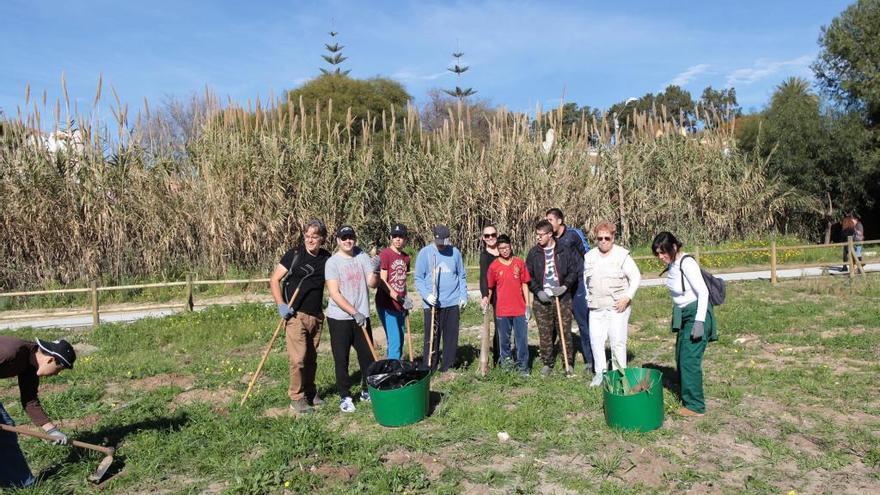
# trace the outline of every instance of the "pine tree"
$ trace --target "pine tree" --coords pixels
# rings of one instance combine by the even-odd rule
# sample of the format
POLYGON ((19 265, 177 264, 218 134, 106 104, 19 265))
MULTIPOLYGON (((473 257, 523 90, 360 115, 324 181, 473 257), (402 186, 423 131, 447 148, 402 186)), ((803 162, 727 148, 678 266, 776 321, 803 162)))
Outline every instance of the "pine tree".
POLYGON ((332 44, 325 43, 325 49, 329 53, 321 56, 331 67, 330 69, 320 68, 320 71, 325 75, 348 75, 351 70, 343 70, 338 66, 347 59, 342 53, 344 46, 335 41, 335 37, 340 33, 334 31, 330 31, 331 40, 332 44))
POLYGON ((462 65, 461 58, 464 54, 463 52, 455 52, 451 54, 456 60, 452 67, 446 69, 456 74, 457 80, 456 79, 457 85, 453 90, 443 90, 446 94, 460 99, 461 100, 476 93, 476 91, 471 88, 466 88, 464 89, 458 85, 460 83, 461 75, 469 69, 470 66, 462 65))

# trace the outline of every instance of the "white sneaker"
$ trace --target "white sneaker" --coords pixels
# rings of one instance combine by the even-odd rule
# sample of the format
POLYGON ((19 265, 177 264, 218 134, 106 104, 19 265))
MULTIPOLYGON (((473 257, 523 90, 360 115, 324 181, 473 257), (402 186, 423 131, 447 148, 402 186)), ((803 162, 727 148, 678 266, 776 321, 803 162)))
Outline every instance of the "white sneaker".
POLYGON ((351 397, 344 397, 340 402, 339 408, 342 412, 351 413, 355 412, 356 410, 355 406, 351 397))
POLYGON ((366 391, 361 391, 360 394, 360 401, 365 402, 370 402, 371 400, 369 393, 366 391))
POLYGON ((603 383, 604 373, 597 373, 592 379, 590 383, 590 387, 597 387, 602 385, 603 383))

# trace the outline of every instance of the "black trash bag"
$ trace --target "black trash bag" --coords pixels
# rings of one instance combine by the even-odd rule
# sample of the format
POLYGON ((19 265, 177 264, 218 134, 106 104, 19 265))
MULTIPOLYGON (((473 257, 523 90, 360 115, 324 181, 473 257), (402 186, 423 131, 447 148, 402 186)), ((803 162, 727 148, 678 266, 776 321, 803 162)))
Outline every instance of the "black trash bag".
POLYGON ((408 361, 396 360, 378 360, 369 366, 367 376, 367 381, 368 385, 378 390, 392 390, 404 387, 420 380, 427 376, 430 372, 428 369, 422 368, 408 361))

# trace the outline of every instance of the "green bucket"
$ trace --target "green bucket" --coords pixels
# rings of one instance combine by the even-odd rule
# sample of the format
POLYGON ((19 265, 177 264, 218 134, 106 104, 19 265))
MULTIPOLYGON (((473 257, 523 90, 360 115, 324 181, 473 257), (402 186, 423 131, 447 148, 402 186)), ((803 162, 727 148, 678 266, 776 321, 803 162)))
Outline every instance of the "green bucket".
POLYGON ((625 372, 630 384, 634 385, 640 382, 647 374, 650 385, 647 390, 630 395, 623 395, 620 370, 615 370, 607 373, 603 387, 605 418, 609 427, 626 430, 645 432, 660 428, 664 420, 662 374, 659 370, 646 368, 625 368, 625 372), (613 385, 610 392, 608 383, 613 385))
POLYGON ((422 420, 427 415, 430 396, 430 384, 431 374, 427 375, 419 380, 400 388, 389 390, 380 390, 368 385, 373 411, 376 421, 381 425, 388 427, 397 427, 412 424, 422 420))

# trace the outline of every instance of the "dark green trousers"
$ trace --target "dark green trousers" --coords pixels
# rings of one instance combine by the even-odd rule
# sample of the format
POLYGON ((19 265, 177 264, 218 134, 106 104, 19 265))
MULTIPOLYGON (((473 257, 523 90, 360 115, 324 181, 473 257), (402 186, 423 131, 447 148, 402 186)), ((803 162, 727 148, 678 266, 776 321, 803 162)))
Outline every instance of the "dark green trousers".
POLYGON ((709 307, 704 324, 704 337, 695 340, 690 337, 692 331, 697 309, 697 303, 695 302, 683 308, 674 307, 672 327, 673 331, 677 332, 676 345, 676 366, 680 381, 680 387, 682 403, 686 408, 699 413, 705 413, 705 404, 703 386, 702 362, 707 342, 717 340, 717 332, 713 309, 709 307))

